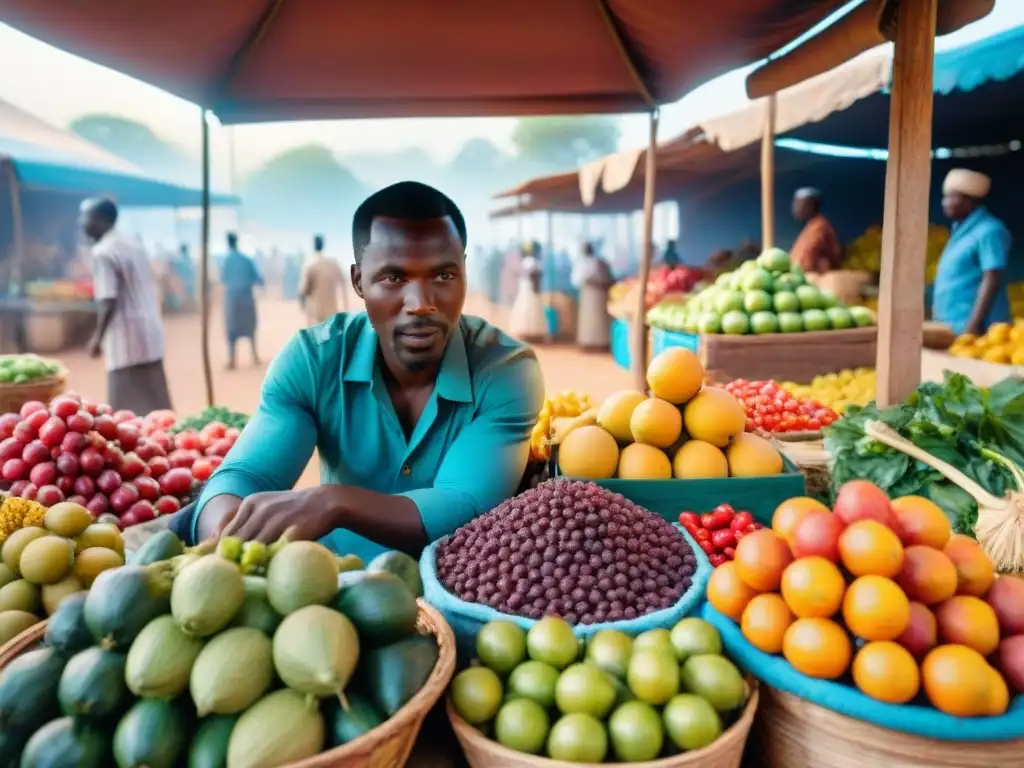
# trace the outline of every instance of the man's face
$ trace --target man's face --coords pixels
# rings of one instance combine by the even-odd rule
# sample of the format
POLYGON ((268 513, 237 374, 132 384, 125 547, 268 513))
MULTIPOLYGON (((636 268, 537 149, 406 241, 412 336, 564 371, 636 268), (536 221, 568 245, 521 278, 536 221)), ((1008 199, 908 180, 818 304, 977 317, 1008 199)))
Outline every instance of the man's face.
POLYGON ((422 370, 440 363, 449 337, 459 321, 466 297, 465 258, 463 245, 451 220, 447 218, 418 221, 377 218, 372 222, 370 243, 364 250, 360 264, 352 267, 352 284, 357 294, 364 299, 367 314, 382 343, 392 350, 398 363, 408 370, 422 370))
POLYGON ((109 228, 105 221, 96 213, 95 209, 86 207, 81 209, 79 215, 79 224, 88 239, 93 242, 99 241, 109 228))
POLYGON ((792 215, 798 221, 804 221, 810 218, 812 214, 812 210, 814 203, 812 198, 805 196, 797 196, 793 198, 792 207, 792 215))
POLYGON ((973 207, 972 202, 970 198, 958 192, 951 191, 945 194, 942 199, 942 206, 944 214, 953 221, 960 221, 968 216, 973 207))

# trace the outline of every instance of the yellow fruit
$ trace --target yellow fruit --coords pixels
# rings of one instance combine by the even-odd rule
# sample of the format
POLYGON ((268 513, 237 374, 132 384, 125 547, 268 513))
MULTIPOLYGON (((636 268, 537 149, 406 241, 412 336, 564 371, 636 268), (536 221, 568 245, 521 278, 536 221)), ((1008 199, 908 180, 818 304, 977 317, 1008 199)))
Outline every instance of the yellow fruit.
POLYGON ((704 378, 704 370, 697 355, 687 349, 680 347, 670 347, 659 353, 651 362, 647 371, 647 380, 652 396, 662 399, 677 405, 685 403, 695 396, 701 389, 704 378))
POLYGON ((731 477, 754 477, 781 474, 783 468, 783 460, 779 452, 773 447, 769 441, 751 433, 739 433, 725 451, 731 477))
POLYGON ((676 406, 664 400, 656 398, 649 398, 635 407, 630 420, 630 430, 635 441, 662 448, 670 448, 679 438, 682 431, 682 416, 676 406))
POLYGON ((632 442, 633 438, 630 428, 630 420, 636 407, 647 399, 643 393, 631 390, 616 392, 609 396, 599 408, 597 416, 597 424, 606 430, 618 441, 624 443, 632 442))
POLYGON ((723 389, 715 387, 709 387, 704 389, 685 405, 683 416, 687 433, 693 439, 705 441, 720 448, 725 448, 733 436, 743 433, 746 423, 746 413, 744 407, 730 394, 723 389))
POLYGON ((662 450, 651 445, 640 443, 633 443, 622 449, 619 457, 618 472, 617 477, 624 479, 668 479, 672 477, 672 466, 666 454, 662 450))
POLYGON ((699 440, 689 440, 678 449, 673 460, 673 475, 679 479, 716 478, 729 477, 729 467, 727 459, 721 450, 710 443, 699 440))
POLYGON ((561 472, 566 476, 590 479, 600 479, 613 477, 618 463, 619 451, 616 441, 607 431, 597 426, 587 426, 573 431, 566 438, 559 448, 558 461, 561 472))

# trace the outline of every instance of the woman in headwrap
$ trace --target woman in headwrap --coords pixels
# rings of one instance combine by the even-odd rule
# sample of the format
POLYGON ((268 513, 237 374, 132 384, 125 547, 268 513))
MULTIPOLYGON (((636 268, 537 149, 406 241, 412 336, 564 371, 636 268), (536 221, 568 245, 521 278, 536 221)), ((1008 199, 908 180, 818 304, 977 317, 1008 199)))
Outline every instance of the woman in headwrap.
POLYGON ((607 351, 610 345, 610 318, 607 307, 609 290, 615 281, 606 260, 597 254, 592 243, 587 242, 584 247, 583 258, 577 277, 580 293, 577 332, 577 344, 585 351, 607 351))
POLYGON ((542 264, 538 247, 534 244, 524 246, 519 267, 518 285, 510 316, 509 330, 512 335, 526 342, 535 343, 546 341, 549 337, 547 322, 541 291, 542 264))
POLYGON ((986 175, 966 169, 954 169, 947 175, 943 185, 942 210, 953 223, 950 237, 940 259, 934 285, 933 316, 935 320, 950 325, 955 333, 983 334, 990 324, 1010 321, 1011 313, 1004 277, 1008 262, 1011 240, 1009 230, 981 204, 991 189, 991 179, 986 175))

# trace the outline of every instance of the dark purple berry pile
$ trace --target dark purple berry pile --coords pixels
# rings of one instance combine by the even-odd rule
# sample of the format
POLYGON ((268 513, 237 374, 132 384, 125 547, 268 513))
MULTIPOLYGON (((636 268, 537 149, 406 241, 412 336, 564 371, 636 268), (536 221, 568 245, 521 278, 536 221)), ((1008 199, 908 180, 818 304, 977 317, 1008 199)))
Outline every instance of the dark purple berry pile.
POLYGON ((558 615, 574 625, 631 619, 674 605, 690 586, 697 559, 682 534, 668 522, 621 496, 588 482, 553 479, 540 484, 465 525, 437 548, 437 567, 441 582, 463 601, 486 604, 502 612, 538 619, 544 615, 558 615))

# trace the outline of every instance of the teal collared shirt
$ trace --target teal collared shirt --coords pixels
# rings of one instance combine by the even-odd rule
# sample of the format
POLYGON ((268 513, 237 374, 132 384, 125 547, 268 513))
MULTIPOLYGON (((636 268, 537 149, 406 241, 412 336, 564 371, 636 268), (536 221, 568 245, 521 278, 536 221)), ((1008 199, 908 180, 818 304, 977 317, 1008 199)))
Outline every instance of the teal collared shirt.
MULTIPOLYGON (((433 393, 411 435, 406 437, 381 377, 377 336, 365 313, 341 314, 295 335, 274 360, 266 376, 258 409, 224 462, 205 487, 198 504, 199 512, 208 500, 223 493, 245 498, 252 493, 291 489, 297 481, 316 447, 321 461, 321 483, 351 485, 378 492, 406 496, 418 506, 428 540, 441 538, 512 495, 521 481, 529 454, 529 437, 545 396, 540 368, 533 351, 479 318, 464 315, 447 346, 433 393)), ((354 553, 367 560, 386 549, 347 530, 337 529, 321 541, 338 554, 354 553)))

